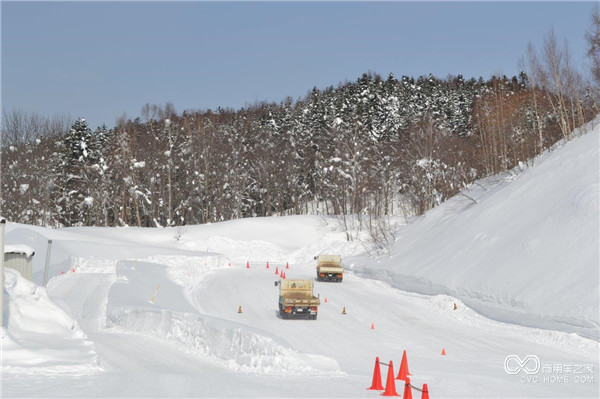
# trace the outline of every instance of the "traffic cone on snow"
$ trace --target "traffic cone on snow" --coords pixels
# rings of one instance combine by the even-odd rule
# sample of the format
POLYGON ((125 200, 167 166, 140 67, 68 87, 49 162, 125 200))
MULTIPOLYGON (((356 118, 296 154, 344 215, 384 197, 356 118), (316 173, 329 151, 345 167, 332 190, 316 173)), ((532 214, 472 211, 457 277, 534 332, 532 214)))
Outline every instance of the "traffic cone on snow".
POLYGON ((283 274, 283 279, 286 279, 286 275, 284 271, 283 274))
POLYGON ((427 384, 423 384, 422 390, 422 394, 421 399, 429 399, 428 387, 427 384))
POLYGON ((247 260, 247 264, 246 268, 250 268, 249 260, 248 262, 247 260))
POLYGON ((406 350, 403 351, 403 352, 400 369, 398 375, 395 379, 402 380, 407 380, 407 376, 410 375, 408 368, 407 361, 407 357, 406 350))
POLYGON ((279 274, 278 266, 276 266, 275 274, 279 274))
POLYGON ((444 355, 445 357, 446 353, 445 348, 443 348, 441 354, 442 355, 444 355))
POLYGON ((324 303, 327 303, 328 301, 326 297, 324 299, 324 303))
POLYGON ((404 393, 403 394, 403 399, 412 399, 412 393, 410 383, 410 379, 407 377, 405 381, 404 393))
POLYGON ((375 323, 372 323, 370 328, 373 329, 375 329, 374 324, 375 323))
POLYGON ((74 274, 76 270, 75 269, 74 267, 72 270, 72 271, 74 274))
POLYGON ((286 269, 289 269, 289 264, 290 263, 286 262, 286 269))
POLYGON ((269 269, 269 262, 267 262, 266 265, 266 269, 269 269))
POLYGON ((375 365, 373 375, 372 383, 371 387, 367 388, 367 390, 382 390, 384 389, 382 385, 381 376, 381 374, 379 362, 379 357, 376 357, 375 365))
POLYGON ((384 393, 380 394, 383 396, 400 396, 396 391, 394 375, 393 368, 393 363, 391 360, 389 363, 388 372, 387 376, 385 389, 384 393))

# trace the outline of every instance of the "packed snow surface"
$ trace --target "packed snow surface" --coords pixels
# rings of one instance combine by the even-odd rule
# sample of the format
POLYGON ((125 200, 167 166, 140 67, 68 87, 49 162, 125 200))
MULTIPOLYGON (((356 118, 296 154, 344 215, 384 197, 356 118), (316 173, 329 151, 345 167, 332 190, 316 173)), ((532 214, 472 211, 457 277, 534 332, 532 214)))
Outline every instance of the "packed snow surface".
MULTIPOLYGON (((428 385, 430 397, 599 397, 598 244, 598 150, 600 128, 595 129, 536 159, 533 166, 481 181, 446 203, 400 228, 387 254, 375 258, 366 255, 369 244, 360 233, 350 242, 337 218, 314 216, 257 218, 178 228, 72 228, 55 230, 8 223, 7 245, 26 245, 34 249, 34 282, 25 281, 15 270, 5 270, 2 342, 2 397, 379 397, 380 392, 365 389, 371 385, 375 356, 385 363, 392 361, 397 375, 403 351, 407 351, 412 386, 428 385), (343 283, 315 282, 315 293, 322 299, 317 320, 284 320, 279 315, 277 282, 283 270, 288 278, 315 279, 315 254, 341 254, 346 271, 343 283), (47 248, 51 248, 48 284, 42 287, 47 248)), ((404 393, 404 381, 396 380, 398 393, 404 393)), ((388 367, 380 365, 384 385, 388 367)))

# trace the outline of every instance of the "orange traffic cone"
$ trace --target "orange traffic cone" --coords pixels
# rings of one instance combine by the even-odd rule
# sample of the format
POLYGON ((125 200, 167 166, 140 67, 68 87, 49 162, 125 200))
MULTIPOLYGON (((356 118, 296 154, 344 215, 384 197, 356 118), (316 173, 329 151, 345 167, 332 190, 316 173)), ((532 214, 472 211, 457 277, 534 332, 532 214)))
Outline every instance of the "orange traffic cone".
POLYGON ((445 357, 446 353, 445 348, 443 348, 441 354, 442 355, 444 355, 445 357))
POLYGON ((429 399, 428 387, 427 384, 423 384, 422 390, 422 394, 421 399, 429 399))
POLYGON ((384 389, 382 385, 381 376, 381 374, 379 362, 379 357, 376 357, 375 365, 373 375, 372 383, 371 387, 367 388, 367 390, 382 390, 384 389))
POLYGON ((76 270, 75 269, 74 267, 72 270, 72 271, 74 274, 76 270))
POLYGON ((373 329, 375 329, 374 324, 375 323, 372 323, 370 328, 373 329))
POLYGON ((249 260, 248 262, 247 260, 247 264, 246 268, 250 268, 249 260))
POLYGON ((406 350, 403 351, 403 352, 401 364, 398 376, 395 378, 399 380, 404 380, 406 381, 408 375, 410 375, 408 368, 407 361, 407 357, 406 350))
POLYGON ((410 379, 407 377, 405 381, 404 393, 403 394, 403 399, 412 399, 412 393, 410 383, 410 379))
POLYGON ((283 277, 281 278, 286 279, 286 275, 284 271, 283 273, 283 277))
POLYGON ((289 264, 290 263, 286 262, 286 269, 289 269, 289 264))
POLYGON ((275 274, 279 274, 278 266, 276 266, 275 274))
POLYGON ((327 303, 328 301, 326 296, 324 299, 324 303, 327 303))
POLYGON ((232 266, 231 265, 231 262, 228 262, 228 267, 232 266))
POLYGON ((390 360, 389 364, 387 377, 385 389, 384 393, 380 394, 383 396, 400 396, 396 391, 394 375, 393 368, 393 362, 391 361, 390 360))
POLYGON ((266 269, 269 269, 269 262, 267 262, 266 265, 266 269))

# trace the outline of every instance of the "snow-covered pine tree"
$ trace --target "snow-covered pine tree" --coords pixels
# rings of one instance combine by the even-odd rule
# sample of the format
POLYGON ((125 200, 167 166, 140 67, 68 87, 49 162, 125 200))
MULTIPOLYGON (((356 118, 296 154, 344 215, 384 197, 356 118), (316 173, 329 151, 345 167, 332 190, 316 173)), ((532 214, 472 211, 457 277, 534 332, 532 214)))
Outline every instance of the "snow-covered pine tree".
POLYGON ((62 143, 62 145, 59 149, 58 160, 58 170, 59 174, 56 187, 57 191, 57 202, 61 212, 60 223, 66 226, 80 225, 84 224, 84 218, 82 218, 82 213, 87 214, 86 209, 90 204, 88 198, 88 187, 86 186, 85 169, 89 162, 91 153, 89 146, 91 141, 92 133, 85 119, 82 118, 75 121, 62 143))

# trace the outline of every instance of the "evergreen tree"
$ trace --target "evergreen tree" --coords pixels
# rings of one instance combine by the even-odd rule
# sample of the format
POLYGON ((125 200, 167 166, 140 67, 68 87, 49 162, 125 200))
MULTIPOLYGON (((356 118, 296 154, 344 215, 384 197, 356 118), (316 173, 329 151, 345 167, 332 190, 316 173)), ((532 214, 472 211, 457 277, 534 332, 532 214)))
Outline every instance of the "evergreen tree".
POLYGON ((57 183, 58 197, 57 202, 61 215, 59 219, 62 225, 69 226, 83 224, 81 212, 89 203, 86 199, 87 189, 84 175, 85 171, 85 166, 89 162, 91 153, 90 144, 92 135, 91 130, 88 126, 86 120, 82 118, 76 121, 72 126, 59 149, 58 160, 58 166, 59 174, 57 183))

